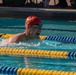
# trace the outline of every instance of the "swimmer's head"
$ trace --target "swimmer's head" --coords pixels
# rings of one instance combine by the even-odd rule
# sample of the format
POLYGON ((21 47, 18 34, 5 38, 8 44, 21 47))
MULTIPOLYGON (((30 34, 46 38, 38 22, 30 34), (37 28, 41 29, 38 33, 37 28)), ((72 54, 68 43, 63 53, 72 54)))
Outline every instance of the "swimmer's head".
POLYGON ((27 16, 26 23, 26 29, 28 29, 32 27, 38 28, 42 28, 42 24, 40 19, 38 17, 34 16, 29 16, 28 18, 27 16))

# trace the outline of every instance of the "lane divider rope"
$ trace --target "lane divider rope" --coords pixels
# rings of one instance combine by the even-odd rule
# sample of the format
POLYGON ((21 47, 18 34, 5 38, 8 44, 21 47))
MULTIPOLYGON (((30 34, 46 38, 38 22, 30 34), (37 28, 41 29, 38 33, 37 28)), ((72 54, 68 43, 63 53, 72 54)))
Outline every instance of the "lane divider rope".
POLYGON ((69 37, 57 36, 49 36, 45 37, 45 40, 52 40, 56 41, 67 42, 76 43, 76 37, 69 37))
POLYGON ((67 59, 71 59, 76 60, 76 52, 60 51, 46 50, 37 50, 25 49, 11 48, 0 48, 0 55, 10 55, 14 56, 12 55, 17 56, 22 56, 33 57, 37 57, 50 58, 56 58, 67 59))
MULTIPOLYGON (((12 37, 14 34, 0 34, 1 39, 2 38, 6 38, 4 39, 12 37)), ((46 38, 44 37, 48 37, 46 36, 40 36, 41 41, 42 40, 46 38)))
POLYGON ((4 74, 13 75, 76 75, 76 72, 63 71, 53 70, 48 70, 40 69, 26 68, 19 68, 13 67, 1 66, 0 69, 0 74, 4 74))
MULTIPOLYGON (((67 42, 76 43, 76 37, 69 37, 57 36, 40 36, 40 39, 43 40, 52 40, 56 41, 67 42)), ((0 34, 0 37, 5 38, 9 38, 15 34, 0 34)))

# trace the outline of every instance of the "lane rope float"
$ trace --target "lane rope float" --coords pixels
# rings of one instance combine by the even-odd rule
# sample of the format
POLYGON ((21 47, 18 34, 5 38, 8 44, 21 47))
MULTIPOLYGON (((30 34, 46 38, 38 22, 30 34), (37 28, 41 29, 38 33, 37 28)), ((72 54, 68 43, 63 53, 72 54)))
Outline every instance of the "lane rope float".
POLYGON ((39 69, 27 68, 23 68, 11 67, 5 66, 1 66, 0 69, 0 74, 4 74, 13 75, 76 75, 76 72, 63 71, 53 70, 49 70, 39 69))
MULTIPOLYGON (((76 37, 70 37, 58 36, 40 36, 40 39, 43 40, 50 40, 63 42, 76 43, 76 37)), ((0 37, 5 38, 9 38, 13 36, 15 34, 0 34, 0 37)))
POLYGON ((76 60, 76 52, 60 51, 46 50, 35 50, 31 49, 33 50, 29 49, 25 49, 11 48, 0 48, 0 55, 7 55, 18 56, 22 56, 33 57, 37 57, 50 58, 55 58, 68 59, 76 60))

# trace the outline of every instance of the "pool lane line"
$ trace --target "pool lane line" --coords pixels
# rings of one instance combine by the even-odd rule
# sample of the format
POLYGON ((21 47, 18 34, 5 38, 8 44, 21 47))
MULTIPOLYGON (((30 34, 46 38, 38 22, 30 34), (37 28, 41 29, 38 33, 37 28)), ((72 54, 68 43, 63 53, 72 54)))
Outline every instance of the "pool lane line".
POLYGON ((20 56, 33 57, 38 57, 47 58, 60 59, 67 59, 76 60, 76 52, 62 51, 46 50, 39 50, 29 49, 25 49, 11 48, 0 48, 0 55, 7 55, 16 56, 20 56))
MULTIPOLYGON (((16 34, 2 34, 1 32, 0 37, 2 38, 6 38, 6 39, 11 37, 16 34)), ((42 41, 44 39, 48 36, 39 36, 42 41)))
POLYGON ((1 66, 0 69, 0 74, 4 74, 15 75, 76 75, 76 72, 65 71, 53 70, 49 70, 41 69, 27 68, 23 68, 11 67, 5 66, 1 66))
MULTIPOLYGON (((69 43, 76 43, 76 37, 72 37, 60 36, 39 36, 41 40, 49 40, 62 42, 69 43)), ((14 35, 16 34, 0 34, 0 37, 5 38, 9 38, 13 36, 14 35)))

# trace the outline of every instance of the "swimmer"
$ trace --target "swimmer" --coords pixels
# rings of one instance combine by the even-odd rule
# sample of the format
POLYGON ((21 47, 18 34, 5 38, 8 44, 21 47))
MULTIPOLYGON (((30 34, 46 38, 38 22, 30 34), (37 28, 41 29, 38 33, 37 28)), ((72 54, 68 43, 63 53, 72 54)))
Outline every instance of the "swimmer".
POLYGON ((11 44, 12 43, 16 43, 23 42, 27 40, 34 39, 39 39, 39 36, 41 32, 42 27, 42 23, 40 19, 38 17, 34 16, 31 16, 27 17, 25 26, 26 28, 26 30, 22 33, 15 34, 15 35, 10 38, 3 41, 1 42, 5 45, 3 46, 7 46, 11 44))

